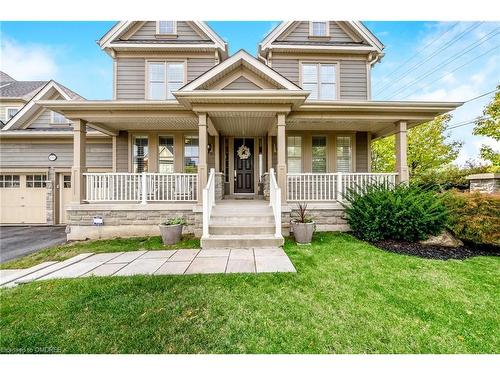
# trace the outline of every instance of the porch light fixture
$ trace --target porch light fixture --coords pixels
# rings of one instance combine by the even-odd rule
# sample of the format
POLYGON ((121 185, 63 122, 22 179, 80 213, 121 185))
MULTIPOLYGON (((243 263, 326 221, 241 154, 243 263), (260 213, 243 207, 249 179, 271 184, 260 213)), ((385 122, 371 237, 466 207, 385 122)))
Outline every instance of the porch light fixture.
POLYGON ((212 151, 212 144, 208 143, 210 144, 207 144, 207 149, 210 154, 212 151))
POLYGON ((57 155, 54 153, 50 153, 48 156, 48 160, 51 161, 56 161, 57 159, 57 155))

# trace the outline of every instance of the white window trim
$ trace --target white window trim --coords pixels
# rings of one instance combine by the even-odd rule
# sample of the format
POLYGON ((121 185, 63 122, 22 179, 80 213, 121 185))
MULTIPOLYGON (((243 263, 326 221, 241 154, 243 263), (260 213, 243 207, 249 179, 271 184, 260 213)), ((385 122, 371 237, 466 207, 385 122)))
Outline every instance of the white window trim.
POLYGON ((161 100, 177 100, 174 98, 167 99, 168 93, 168 87, 167 64, 170 63, 182 63, 184 67, 183 82, 184 86, 187 82, 187 59, 163 59, 159 60, 154 59, 150 60, 145 60, 145 100, 162 101, 158 99, 151 99, 149 93, 149 63, 163 63, 164 65, 165 88, 164 90, 166 99, 161 100))
POLYGON ((326 146, 326 152, 325 156, 326 160, 326 171, 323 173, 329 173, 330 169, 330 148, 329 150, 330 143, 329 145, 330 140, 328 134, 319 133, 321 134, 312 133, 314 134, 311 134, 311 171, 313 170, 313 151, 312 153, 313 145, 313 138, 316 137, 324 137, 326 141, 325 148, 326 146))
MULTIPOLYGON (((156 21, 156 36, 161 37, 177 37, 177 21, 170 20, 173 22, 173 32, 171 33, 164 33, 160 32, 160 21, 156 21)), ((163 21, 169 21, 167 20, 160 20, 163 21)))
POLYGON ((302 73, 303 69, 303 65, 314 64, 318 65, 318 75, 320 71, 320 65, 335 65, 335 89, 336 95, 335 99, 323 99, 319 97, 320 91, 320 82, 318 77, 318 87, 317 89, 318 99, 313 99, 307 98, 306 101, 331 101, 340 100, 340 65, 339 61, 335 60, 313 61, 305 60, 301 60, 299 66, 299 77, 300 87, 303 88, 303 77, 302 73))
POLYGON ((173 165, 174 171, 171 173, 177 173, 175 172, 176 160, 176 151, 175 134, 169 133, 158 133, 157 136, 157 148, 158 146, 157 155, 157 159, 158 170, 159 172, 160 164, 160 154, 159 150, 160 142, 160 137, 167 137, 172 138, 173 142, 174 151, 173 156, 173 165))
MULTIPOLYGON (((17 113, 22 108, 20 107, 6 107, 5 110, 5 122, 7 122, 11 119, 8 118, 8 114, 9 110, 13 110, 12 109, 16 110, 16 115, 17 113)), ((12 117, 13 118, 15 115, 12 117)))
POLYGON ((50 122, 51 125, 68 125, 69 123, 69 121, 66 117, 66 122, 56 122, 54 118, 56 113, 55 111, 51 111, 51 115, 50 122))
MULTIPOLYGON (((355 134, 351 133, 335 133, 334 136, 334 164, 335 172, 338 172, 337 167, 337 137, 347 137, 351 138, 351 159, 350 172, 347 173, 355 173, 356 171, 356 138, 355 134)), ((343 172, 346 173, 348 172, 343 172)))
POLYGON ((317 20, 319 21, 310 21, 309 24, 309 38, 330 38, 330 21, 321 21, 317 20), (326 34, 324 35, 314 35, 313 32, 313 23, 315 23, 318 22, 326 23, 326 34))

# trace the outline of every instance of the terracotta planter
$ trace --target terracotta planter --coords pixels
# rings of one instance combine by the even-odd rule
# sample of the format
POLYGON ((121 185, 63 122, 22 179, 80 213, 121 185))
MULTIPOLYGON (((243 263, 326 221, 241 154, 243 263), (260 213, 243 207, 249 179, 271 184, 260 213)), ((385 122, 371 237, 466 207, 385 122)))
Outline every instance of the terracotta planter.
POLYGON ((315 223, 314 222, 308 223, 302 223, 292 222, 292 226, 295 239, 298 244, 310 244, 311 242, 315 227, 315 223))
POLYGON ((163 244, 166 245, 172 245, 178 243, 181 239, 183 224, 171 225, 159 224, 160 233, 162 238, 163 244))

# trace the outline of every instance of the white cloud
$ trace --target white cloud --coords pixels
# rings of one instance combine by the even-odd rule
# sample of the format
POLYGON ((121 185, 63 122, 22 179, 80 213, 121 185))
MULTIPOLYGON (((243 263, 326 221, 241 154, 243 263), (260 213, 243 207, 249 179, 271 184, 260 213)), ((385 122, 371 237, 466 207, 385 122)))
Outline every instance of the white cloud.
POLYGON ((47 80, 54 77, 58 70, 55 57, 53 51, 48 47, 36 44, 20 44, 18 41, 2 36, 0 47, 1 52, 0 69, 14 78, 18 80, 47 80))

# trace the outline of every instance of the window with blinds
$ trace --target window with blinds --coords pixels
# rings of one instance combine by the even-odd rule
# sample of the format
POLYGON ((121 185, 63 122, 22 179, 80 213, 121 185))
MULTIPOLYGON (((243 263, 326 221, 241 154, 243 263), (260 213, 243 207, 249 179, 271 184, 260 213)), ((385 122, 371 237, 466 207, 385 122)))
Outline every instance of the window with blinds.
POLYGON ((148 136, 134 136, 133 159, 133 165, 134 173, 148 172, 148 136))
POLYGON ((155 100, 175 99, 173 93, 181 88, 184 84, 185 69, 184 62, 148 62, 148 99, 155 100))
POLYGON ((302 87, 303 89, 311 92, 308 98, 310 100, 334 100, 337 98, 336 91, 336 64, 326 64, 304 63, 302 66, 302 87))
POLYGON ((174 141, 173 137, 169 136, 160 136, 158 144, 158 159, 159 173, 174 173, 174 141))
POLYGON ((348 173, 352 171, 352 140, 350 136, 336 136, 336 172, 343 172, 348 173))
POLYGON ((312 136, 312 173, 327 173, 327 142, 325 136, 312 136))
POLYGON ((287 139, 287 166, 288 172, 293 173, 302 173, 302 138, 299 136, 288 136, 287 139))

